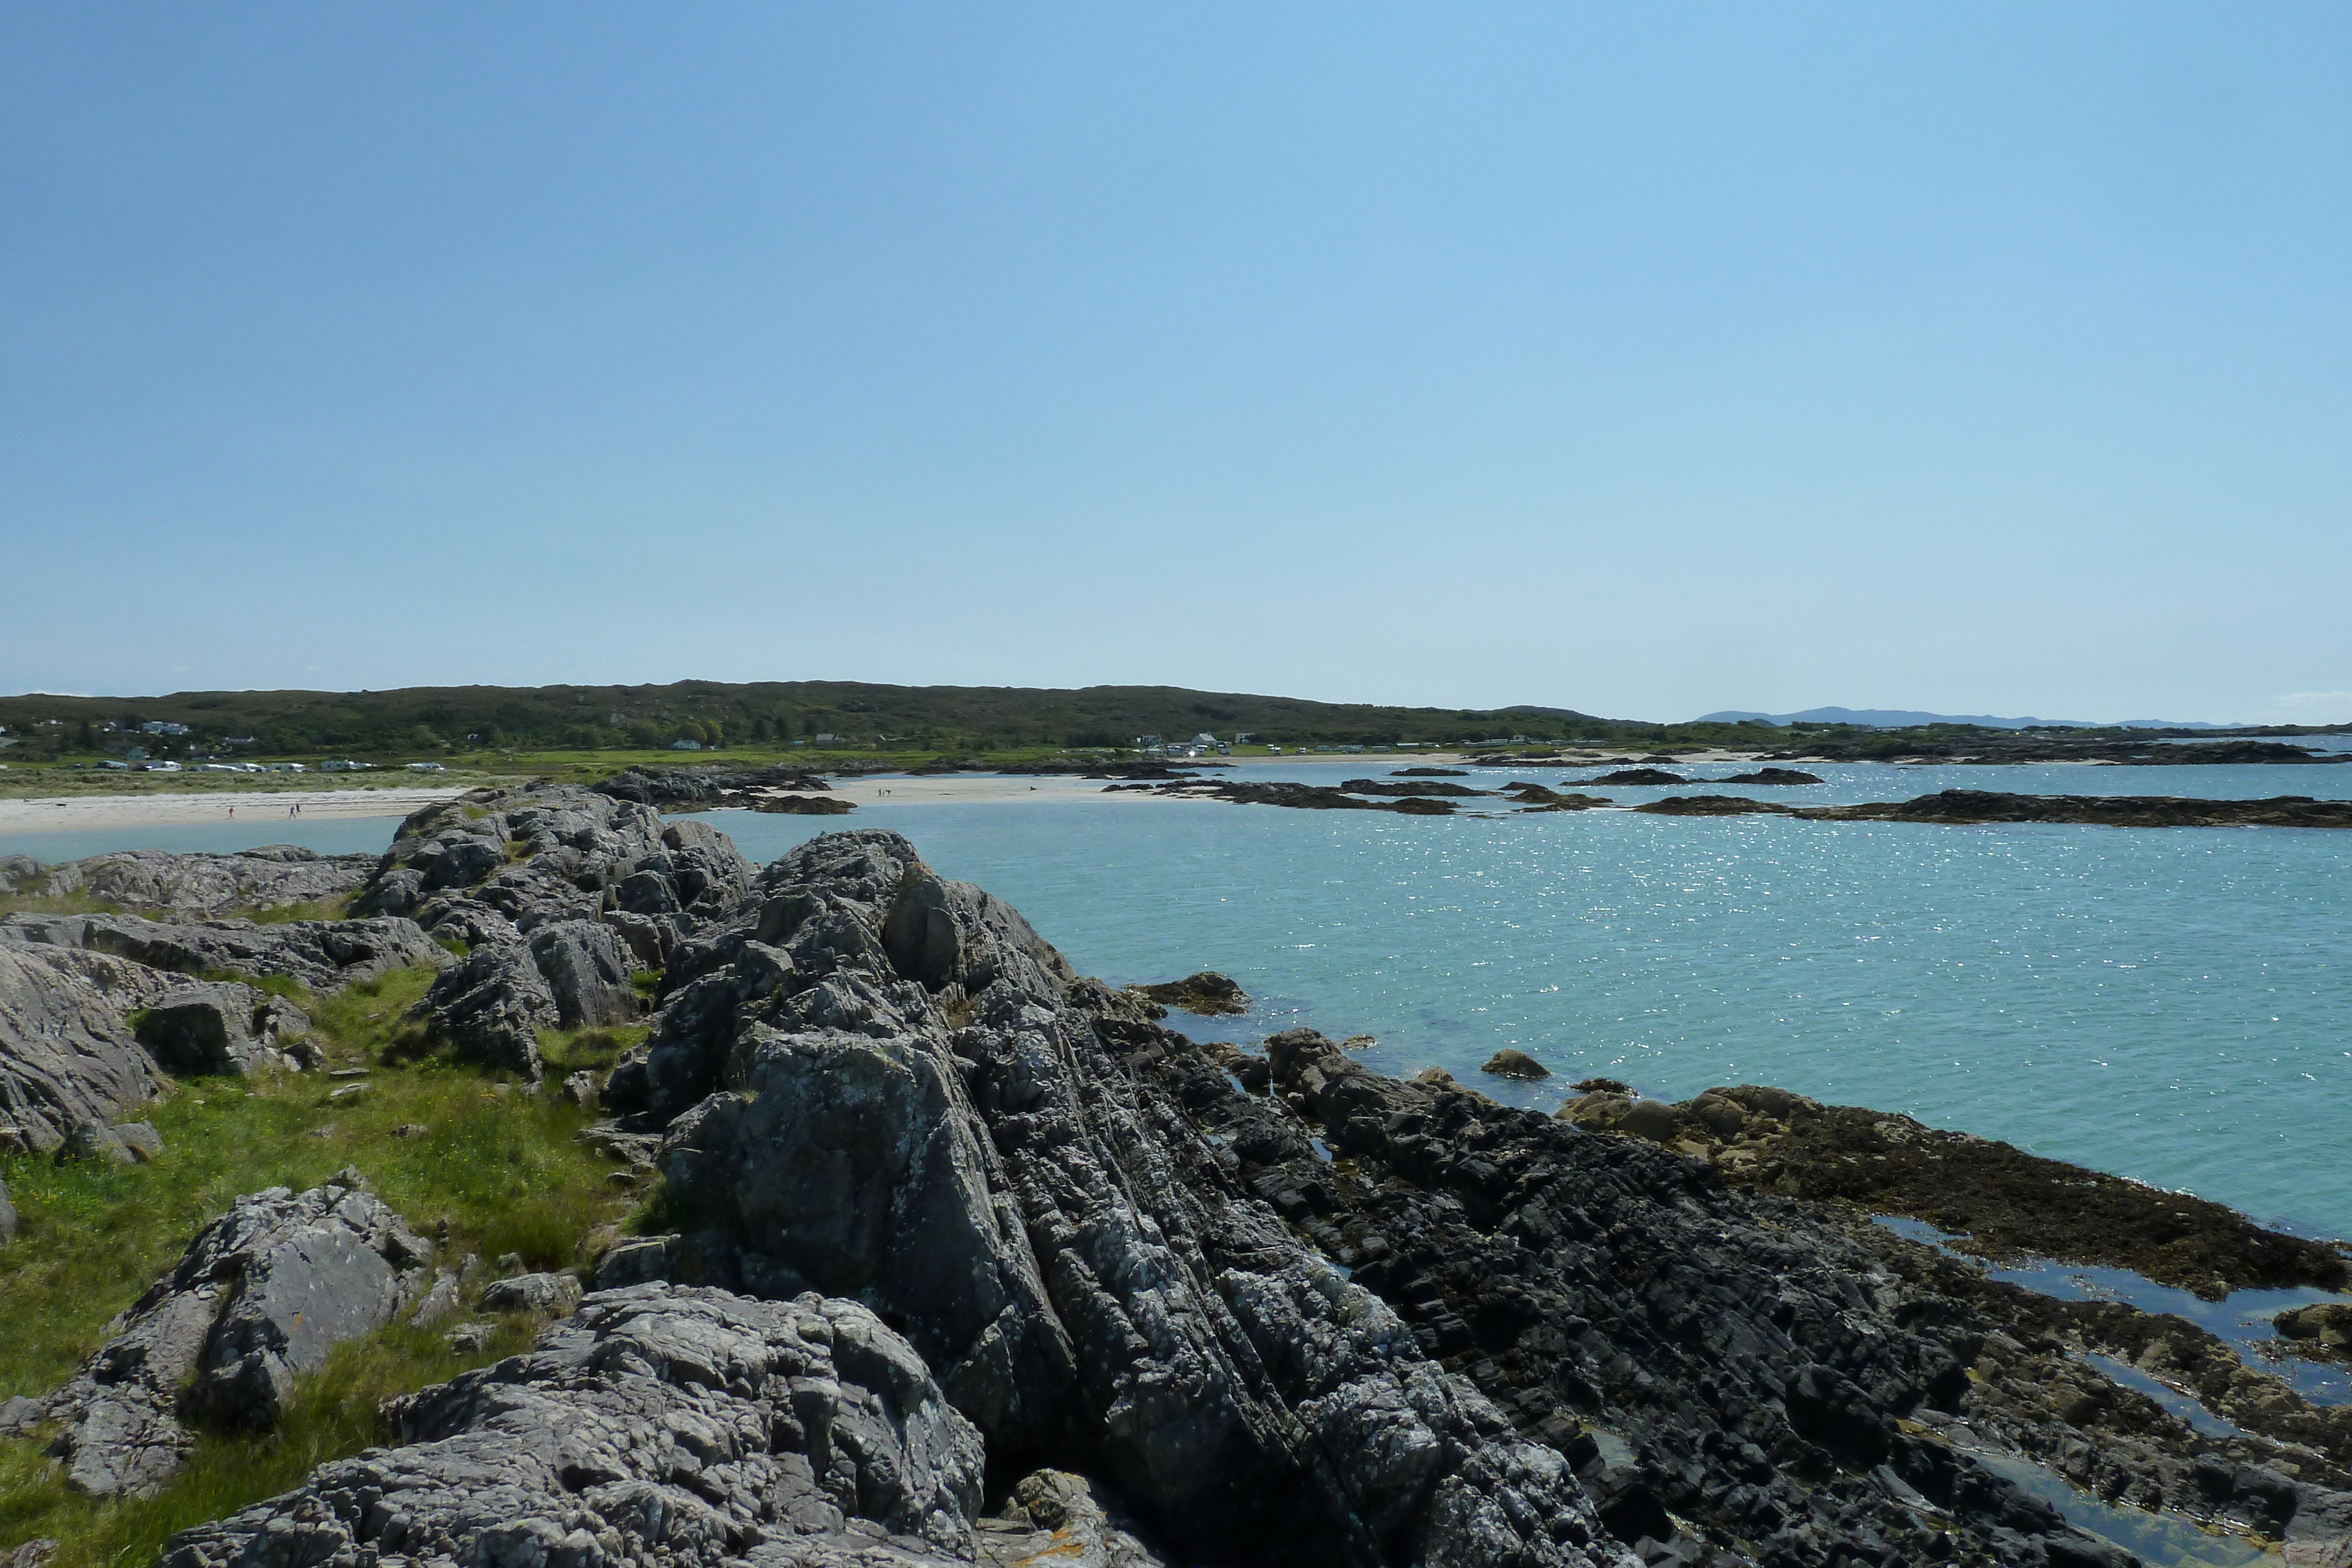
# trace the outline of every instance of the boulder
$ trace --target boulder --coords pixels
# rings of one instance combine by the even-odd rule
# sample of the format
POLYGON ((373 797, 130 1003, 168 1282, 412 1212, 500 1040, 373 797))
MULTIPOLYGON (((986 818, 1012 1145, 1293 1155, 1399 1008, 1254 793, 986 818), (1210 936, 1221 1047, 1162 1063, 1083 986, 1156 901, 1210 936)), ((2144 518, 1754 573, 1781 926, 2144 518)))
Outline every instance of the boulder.
POLYGON ((639 1016, 640 1001, 631 983, 635 965, 618 933, 608 925, 587 920, 568 920, 539 926, 529 936, 529 952, 553 998, 562 1028, 623 1023, 639 1016))
POLYGON ((999 1515, 979 1521, 976 1560, 981 1568, 1019 1568, 1049 1563, 1055 1568, 1173 1568, 1173 1563, 1139 1537, 1140 1527, 1125 1516, 1119 1502, 1097 1482, 1074 1472, 1049 1469, 1035 1471, 1017 1481, 999 1515))
POLYGON ((287 1563, 452 1562, 493 1568, 597 1568, 653 1562, 694 1568, 875 1568, 971 1563, 983 1475, 980 1437, 949 1405, 908 1343, 859 1305, 811 1296, 778 1302, 656 1284, 591 1296, 574 1317, 543 1331, 532 1352, 391 1404, 400 1442, 318 1468, 297 1490, 173 1536, 160 1559, 165 1568, 276 1568, 287 1563))
POLYGON ((0 1151, 48 1152, 58 1148, 76 1126, 113 1121, 149 1101, 161 1085, 152 1062, 124 1024, 123 1009, 170 982, 141 967, 91 955, 0 944, 0 1151))
POLYGON ((492 1282, 484 1288, 478 1301, 482 1310, 492 1312, 528 1312, 563 1316, 578 1305, 583 1293, 579 1281, 567 1273, 528 1273, 492 1282))
POLYGON ((1507 1048, 1496 1052, 1483 1064, 1481 1071, 1491 1075, 1526 1081, 1533 1081, 1550 1077, 1550 1071, 1530 1056, 1515 1049, 1507 1048))
POLYGON ((42 1403, 42 1417, 66 1427, 58 1443, 70 1489, 95 1496, 147 1495, 181 1467, 194 1441, 182 1417, 230 1426, 266 1427, 273 1424, 296 1375, 319 1368, 335 1345, 383 1326, 424 1283, 428 1249, 348 1170, 331 1183, 299 1194, 280 1187, 243 1197, 199 1234, 179 1263, 118 1321, 115 1334, 67 1385, 42 1403))
POLYGON ((42 863, 29 856, 19 854, 0 855, 0 894, 28 894, 40 891, 46 883, 46 869, 42 863))
POLYGON ((19 1228, 19 1219, 4 1180, 0 1180, 0 1246, 5 1246, 14 1239, 19 1228))
POLYGON ((2340 1353, 2352 1351, 2352 1304, 2326 1302, 2298 1308, 2278 1313, 2273 1322, 2279 1333, 2291 1340, 2315 1342, 2327 1349, 2340 1353))
POLYGON ((425 1025, 435 1038, 455 1046, 462 1055, 493 1068, 515 1072, 536 1084, 544 1073, 537 1041, 538 1030, 560 1027, 561 1015, 555 996, 527 949, 519 944, 479 947, 444 971, 408 1016, 425 1025))
POLYGON ((310 1028, 307 1016, 287 999, 236 983, 215 983, 176 987, 160 997, 136 1019, 135 1035, 162 1068, 173 1074, 242 1074, 267 1066, 299 1066, 285 1050, 310 1028))
POLYGON ((70 1133, 59 1152, 61 1157, 99 1161, 120 1165, 145 1165, 160 1158, 165 1150, 164 1141, 151 1123, 140 1122, 113 1124, 94 1121, 82 1124, 70 1133))
POLYGON ((1235 980, 1213 971, 1202 971, 1174 983, 1130 986, 1128 989, 1158 1004, 1204 1016, 1242 1014, 1248 1010, 1251 1000, 1235 980))

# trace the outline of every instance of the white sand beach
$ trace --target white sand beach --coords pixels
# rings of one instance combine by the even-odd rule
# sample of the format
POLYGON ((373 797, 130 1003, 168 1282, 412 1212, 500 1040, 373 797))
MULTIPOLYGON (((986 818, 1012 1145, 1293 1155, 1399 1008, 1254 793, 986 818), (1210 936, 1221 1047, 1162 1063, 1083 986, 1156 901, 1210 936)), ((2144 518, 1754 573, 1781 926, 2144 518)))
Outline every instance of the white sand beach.
POLYGON ((400 817, 465 792, 456 788, 263 792, 105 795, 0 800, 0 834, 252 821, 400 817), (299 804, 299 819, 291 811, 299 804))

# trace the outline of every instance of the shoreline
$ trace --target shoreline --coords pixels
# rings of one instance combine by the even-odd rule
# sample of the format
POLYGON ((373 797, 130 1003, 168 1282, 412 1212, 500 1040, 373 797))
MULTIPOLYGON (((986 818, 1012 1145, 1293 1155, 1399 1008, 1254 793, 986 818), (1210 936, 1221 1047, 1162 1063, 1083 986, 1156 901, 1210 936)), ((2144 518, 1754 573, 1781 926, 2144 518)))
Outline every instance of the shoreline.
POLYGON ((463 787, 272 791, 233 794, 125 794, 0 800, 0 839, 14 833, 71 831, 146 826, 204 824, 277 819, 290 821, 332 819, 405 817, 415 810, 467 793, 463 787))

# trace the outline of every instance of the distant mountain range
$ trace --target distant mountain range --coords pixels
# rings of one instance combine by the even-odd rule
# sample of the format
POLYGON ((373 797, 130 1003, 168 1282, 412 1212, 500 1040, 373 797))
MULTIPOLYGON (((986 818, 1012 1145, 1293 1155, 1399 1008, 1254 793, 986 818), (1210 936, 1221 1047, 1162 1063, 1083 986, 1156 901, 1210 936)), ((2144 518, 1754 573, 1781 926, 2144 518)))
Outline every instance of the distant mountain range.
POLYGON ((2124 720, 2105 726, 2096 721, 1949 715, 1909 710, 1862 710, 1828 706, 1785 714, 1723 710, 1708 714, 1694 722, 1736 723, 1758 719, 1784 727, 1793 722, 1843 724, 1873 727, 1901 728, 1939 724, 1960 724, 1992 728, 2017 729, 2036 727, 2221 729, 2233 727, 2220 724, 2146 719, 2124 720))

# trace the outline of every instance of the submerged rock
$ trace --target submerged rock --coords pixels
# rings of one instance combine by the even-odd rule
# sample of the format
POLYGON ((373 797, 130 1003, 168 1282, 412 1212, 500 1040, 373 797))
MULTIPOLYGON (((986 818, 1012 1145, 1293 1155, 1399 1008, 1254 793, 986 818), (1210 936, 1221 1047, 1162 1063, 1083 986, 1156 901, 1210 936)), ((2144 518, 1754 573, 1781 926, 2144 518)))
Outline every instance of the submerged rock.
POLYGON ((194 1440, 183 1418, 238 1427, 273 1425, 296 1375, 318 1368, 334 1346, 390 1322, 411 1291, 424 1287, 428 1248, 348 1172, 335 1182, 299 1194, 281 1187, 244 1197, 201 1232, 175 1269, 149 1290, 114 1325, 114 1334, 73 1379, 40 1404, 41 1418, 64 1426, 55 1449, 67 1461, 67 1485, 91 1496, 147 1495, 181 1467, 194 1440))

